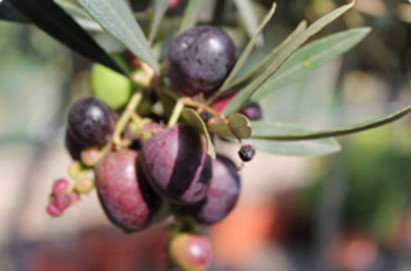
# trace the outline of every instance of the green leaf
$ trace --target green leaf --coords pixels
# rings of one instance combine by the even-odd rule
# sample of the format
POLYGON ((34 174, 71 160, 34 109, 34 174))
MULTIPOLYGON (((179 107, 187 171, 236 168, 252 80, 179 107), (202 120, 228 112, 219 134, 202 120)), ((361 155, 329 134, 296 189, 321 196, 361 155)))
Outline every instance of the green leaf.
POLYGON ((183 119, 191 126, 196 128, 196 129, 202 133, 203 133, 206 138, 208 150, 208 153, 212 159, 215 159, 216 155, 215 151, 214 146, 209 133, 207 129, 206 125, 198 113, 194 110, 190 108, 185 108, 182 114, 183 119))
POLYGON ((91 18, 86 11, 76 4, 71 2, 69 2, 66 0, 54 0, 54 2, 58 4, 60 6, 65 10, 70 13, 73 17, 78 18, 87 19, 91 20, 91 18))
POLYGON ((102 32, 103 30, 99 24, 95 22, 83 8, 76 4, 71 2, 67 2, 66 0, 54 0, 55 4, 56 3, 68 13, 69 13, 72 18, 84 29, 88 31, 98 32, 102 32))
POLYGON ((276 56, 282 54, 282 58, 275 58, 275 60, 252 81, 245 87, 237 93, 227 106, 223 109, 223 114, 227 115, 231 113, 236 112, 247 102, 252 95, 259 87, 282 63, 285 59, 285 55, 283 51, 288 50, 290 54, 293 49, 291 46, 293 42, 299 38, 303 34, 305 29, 305 25, 304 21, 297 26, 297 27, 290 38, 285 40, 278 46, 272 51, 276 53, 270 53, 276 56))
POLYGON ((244 138, 249 138, 252 132, 251 126, 249 120, 242 114, 236 113, 228 116, 227 118, 228 124, 221 119, 219 117, 216 122, 208 126, 209 131, 218 135, 222 137, 232 137, 246 139, 244 138))
POLYGON ((159 65, 152 52, 150 46, 134 16, 124 1, 114 0, 77 0, 78 3, 82 5, 89 15, 97 21, 103 28, 120 42, 139 58, 153 68, 158 75, 160 71, 159 65))
POLYGON ((245 140, 246 143, 251 144, 257 149, 264 152, 287 155, 306 156, 315 156, 329 154, 340 151, 340 146, 337 141, 333 138, 322 139, 293 142, 278 141, 269 139, 254 139, 253 135, 269 135, 274 134, 279 135, 292 133, 295 134, 301 134, 310 132, 313 129, 292 124, 274 122, 256 121, 252 121, 251 123, 253 131, 252 139, 245 140))
POLYGON ((203 9, 207 1, 190 0, 187 6, 182 19, 178 33, 180 34, 185 31, 195 26, 198 20, 200 13, 203 9))
POLYGON ((57 4, 53 1, 47 0, 28 1, 22 0, 10 0, 9 2, 20 12, 33 23, 46 33, 79 54, 89 59, 100 63, 120 73, 124 73, 108 54, 80 25, 57 4))
POLYGON ((164 16, 166 12, 168 5, 169 0, 155 0, 154 3, 154 13, 152 21, 151 26, 149 37, 149 42, 152 43, 158 30, 160 23, 164 16))
POLYGON ((290 42, 290 40, 294 38, 297 35, 301 33, 306 29, 307 25, 306 21, 301 21, 293 31, 277 46, 267 55, 256 65, 247 72, 244 72, 244 75, 237 79, 226 87, 226 89, 230 89, 235 86, 240 84, 251 78, 251 76, 259 70, 266 66, 269 61, 275 56, 276 56, 281 49, 290 42))
MULTIPOLYGON (((237 8, 240 15, 240 19, 241 19, 244 25, 246 31, 249 37, 253 37, 258 28, 258 19, 253 5, 252 0, 233 0, 233 1, 237 8)), ((263 42, 263 38, 261 35, 257 35, 256 40, 257 44, 262 45, 264 41, 263 42)))
POLYGON ((302 141, 291 142, 277 141, 268 140, 248 139, 243 142, 250 144, 257 150, 259 151, 276 154, 294 156, 318 156, 331 154, 337 152, 341 150, 340 146, 336 140, 332 138, 323 139, 302 141))
POLYGON ((281 65, 296 49, 312 36, 343 14, 352 7, 354 2, 343 6, 333 11, 322 17, 311 25, 303 32, 297 34, 289 40, 287 44, 284 44, 283 48, 279 50, 272 61, 261 74, 236 95, 222 112, 227 115, 237 111, 249 100, 254 93, 281 65))
POLYGON ((279 129, 277 124, 272 125, 268 122, 260 121, 256 122, 252 122, 253 133, 250 138, 259 139, 285 141, 310 140, 330 137, 341 136, 359 132, 378 127, 389 123, 399 119, 407 115, 411 110, 411 105, 406 107, 389 115, 376 119, 351 126, 327 130, 310 132, 296 129, 297 130, 287 129, 279 129))
POLYGON ((312 42, 300 49, 289 58, 274 75, 269 78, 255 93, 253 96, 253 100, 259 100, 272 91, 287 85, 305 77, 313 71, 329 62, 349 50, 361 41, 370 32, 370 28, 358 28, 340 32, 312 42))
POLYGON ((260 25, 245 48, 242 52, 240 56, 237 60, 229 75, 227 77, 222 85, 219 90, 213 97, 216 97, 224 91, 227 86, 232 80, 234 77, 243 66, 247 59, 253 48, 257 38, 266 25, 271 19, 275 12, 276 8, 276 3, 273 3, 271 8, 262 21, 260 25))

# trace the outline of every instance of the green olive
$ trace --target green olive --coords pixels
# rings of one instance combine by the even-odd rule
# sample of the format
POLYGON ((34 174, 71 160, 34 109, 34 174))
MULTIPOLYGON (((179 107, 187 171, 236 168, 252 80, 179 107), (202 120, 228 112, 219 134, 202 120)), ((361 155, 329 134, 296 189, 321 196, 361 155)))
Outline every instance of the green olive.
POLYGON ((107 103, 110 107, 114 109, 118 109, 122 107, 127 103, 130 98, 132 90, 132 82, 126 77, 100 64, 94 64, 91 71, 91 86, 93 95, 97 98, 107 103))

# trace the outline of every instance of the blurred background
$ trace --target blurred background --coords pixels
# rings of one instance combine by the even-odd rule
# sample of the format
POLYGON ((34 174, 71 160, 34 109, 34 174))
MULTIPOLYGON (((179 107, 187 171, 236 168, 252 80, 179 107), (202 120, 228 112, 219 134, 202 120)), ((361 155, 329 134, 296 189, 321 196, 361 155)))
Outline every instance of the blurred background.
MULTIPOLYGON (((383 127, 338 139, 343 148, 338 154, 317 158, 281 156, 258 152, 254 160, 242 169, 242 192, 239 203, 232 214, 222 222, 207 229, 214 247, 214 265, 210 270, 320 270, 411 270, 411 118, 409 117, 383 127)), ((95 191, 84 197, 58 219, 51 219, 45 211, 52 183, 57 178, 66 177, 70 158, 64 147, 64 133, 67 109, 73 101, 89 93, 88 72, 91 63, 74 54, 32 25, 0 21, 0 270, 18 271, 80 270, 164 270, 167 259, 165 251, 168 236, 159 224, 139 234, 126 235, 108 222, 98 202, 95 191)), ((310 77, 274 92, 261 103, 265 119, 299 123, 318 128, 328 128, 357 123, 386 114, 411 103, 411 4, 405 0, 357 0, 354 9, 320 33, 318 37, 351 27, 372 26, 372 31, 366 39, 343 57, 314 72, 310 77)), ((277 13, 265 32, 265 47, 279 43, 303 17, 311 22, 345 2, 338 0, 289 0, 278 2, 277 13)), ((213 23, 223 24, 236 37, 237 13, 230 1, 210 1, 221 6, 226 13, 212 12, 213 23)), ((256 12, 263 14, 272 1, 256 1, 256 12)), ((238 148, 224 145, 228 152, 235 154, 238 148)), ((168 14, 172 20, 179 10, 168 14)), ((242 46, 244 41, 240 39, 236 43, 242 46)), ((145 1, 135 1, 136 6, 145 1)))

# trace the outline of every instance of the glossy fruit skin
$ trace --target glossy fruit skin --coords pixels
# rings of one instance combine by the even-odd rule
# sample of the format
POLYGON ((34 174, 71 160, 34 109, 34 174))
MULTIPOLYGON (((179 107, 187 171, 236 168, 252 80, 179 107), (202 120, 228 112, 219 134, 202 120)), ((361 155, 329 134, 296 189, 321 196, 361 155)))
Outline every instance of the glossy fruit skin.
POLYGON ((180 233, 173 237, 171 240, 169 247, 170 256, 177 265, 185 271, 201 271, 206 270, 210 266, 212 257, 212 252, 211 245, 208 239, 204 236, 186 233, 180 233))
POLYGON ((76 160, 80 160, 81 156, 82 149, 86 148, 85 147, 85 145, 81 143, 77 140, 66 130, 65 137, 65 146, 72 159, 76 160))
POLYGON ((260 107, 257 103, 253 102, 250 102, 244 107, 240 109, 239 113, 240 113, 246 116, 248 119, 253 121, 262 119, 262 112, 260 107))
POLYGON ((200 93, 204 93, 207 96, 211 95, 222 83, 230 71, 236 61, 237 55, 236 47, 230 37, 222 30, 218 28, 210 26, 198 26, 183 33, 174 40, 170 45, 168 53, 168 73, 173 89, 182 93, 188 96, 193 96, 200 93))
POLYGON ((126 77, 121 74, 114 71, 100 64, 94 64, 91 71, 90 78, 91 87, 93 96, 102 101, 106 103, 112 108, 116 110, 123 107, 127 102, 131 96, 132 88, 132 84, 130 80, 126 77))
POLYGON ((57 194, 59 195, 54 195, 53 200, 52 198, 51 204, 55 206, 58 210, 62 212, 70 206, 71 202, 70 196, 66 194, 57 194))
POLYGON ((190 127, 185 125, 176 125, 158 133, 153 136, 143 144, 141 159, 142 164, 150 183, 157 192, 166 199, 178 204, 191 204, 199 201, 203 199, 210 185, 211 171, 211 159, 207 154, 206 144, 205 140, 197 131, 190 127))
POLYGON ((69 185, 69 183, 67 179, 62 178, 57 180, 56 180, 53 185, 52 189, 52 193, 55 195, 63 194, 68 189, 69 185))
POLYGON ((107 104, 93 97, 88 97, 81 99, 74 103, 69 112, 68 119, 68 132, 73 140, 82 145, 82 147, 101 147, 109 141, 115 127, 116 119, 116 114, 107 104))
POLYGON ((238 152, 240 159, 245 162, 248 162, 252 160, 255 154, 255 149, 252 145, 248 144, 244 144, 240 149, 238 152))
POLYGON ((240 190, 240 176, 238 175, 236 166, 231 160, 224 156, 218 155, 212 162, 212 173, 211 184, 206 196, 203 200, 198 203, 185 207, 190 216, 198 222, 202 224, 211 225, 217 223, 226 217, 233 209, 238 201, 240 190))
POLYGON ((130 150, 122 150, 117 152, 109 152, 103 158, 95 167, 96 179, 96 186, 99 199, 108 218, 116 225, 126 232, 138 231, 147 227, 159 209, 162 201, 154 192, 148 184, 142 171, 137 165, 138 153, 130 150))

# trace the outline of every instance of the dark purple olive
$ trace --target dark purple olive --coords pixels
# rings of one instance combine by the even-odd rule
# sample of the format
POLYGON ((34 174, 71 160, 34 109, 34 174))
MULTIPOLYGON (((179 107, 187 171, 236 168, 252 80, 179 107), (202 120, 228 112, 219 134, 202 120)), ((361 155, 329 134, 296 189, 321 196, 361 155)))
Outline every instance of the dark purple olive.
POLYGON ((200 93, 204 93, 207 97, 214 92, 222 83, 227 76, 236 61, 237 55, 236 47, 230 37, 224 31, 219 28, 210 26, 199 26, 186 31, 179 36, 171 43, 168 53, 168 63, 169 61, 168 73, 173 89, 182 93, 188 96, 193 96, 200 93))
POLYGON ((96 179, 96 186, 99 198, 107 217, 115 224, 127 232, 138 231, 147 227, 155 214, 157 213, 161 205, 161 199, 155 193, 147 182, 142 169, 138 167, 137 160, 138 156, 137 152, 129 150, 124 150, 117 152, 108 152, 95 167, 96 179))
POLYGON ((238 112, 244 115, 250 120, 258 120, 262 119, 262 114, 260 106, 256 103, 255 102, 251 102, 248 104, 238 112))
POLYGON ((88 97, 79 100, 75 103, 74 103, 69 112, 68 119, 68 133, 78 142, 86 147, 101 147, 109 141, 115 127, 116 121, 116 114, 107 104, 93 97, 88 97))
POLYGON ((65 137, 65 145, 68 152, 72 158, 72 159, 76 160, 80 160, 81 151, 85 148, 85 146, 79 142, 66 130, 65 137))
POLYGON ((206 196, 203 200, 196 204, 185 207, 187 211, 197 222, 209 225, 217 223, 226 217, 232 210, 236 204, 239 196, 240 188, 240 178, 237 172, 237 169, 233 162, 227 158, 219 155, 217 158, 212 161, 212 173, 211 184, 206 196))
POLYGON ((176 125, 156 134, 143 144, 141 159, 142 164, 150 183, 158 193, 166 199, 178 204, 191 204, 199 201, 204 198, 210 184, 211 170, 211 159, 207 154, 206 143, 204 138, 194 129, 189 126, 181 125, 176 125))

